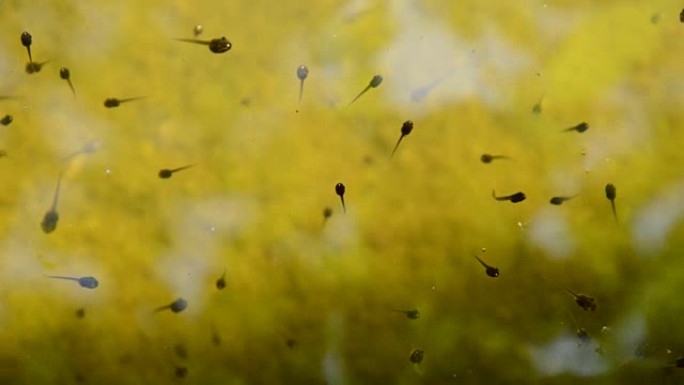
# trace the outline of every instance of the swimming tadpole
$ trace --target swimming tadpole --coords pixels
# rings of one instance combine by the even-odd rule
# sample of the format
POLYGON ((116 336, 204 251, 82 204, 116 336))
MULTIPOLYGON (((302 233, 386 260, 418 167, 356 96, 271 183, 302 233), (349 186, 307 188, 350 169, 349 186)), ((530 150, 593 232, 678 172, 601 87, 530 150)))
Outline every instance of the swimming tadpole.
POLYGON ((398 312, 404 314, 408 319, 415 320, 419 319, 421 315, 419 311, 420 310, 415 309, 409 310, 402 310, 394 309, 395 312, 398 312))
POLYGON ((27 50, 29 58, 29 63, 32 63, 31 47, 32 43, 32 36, 29 32, 23 31, 20 38, 21 43, 27 50))
POLYGON ((296 74, 300 82, 299 92, 298 105, 302 103, 301 102, 303 96, 304 86, 304 82, 307 77, 308 77, 309 71, 307 66, 305 65, 301 65, 297 67, 296 74))
POLYGON ((335 191, 338 196, 340 197, 342 206, 343 206, 343 212, 346 213, 346 207, 345 203, 344 196, 346 189, 345 185, 341 183, 337 183, 335 187, 335 191))
POLYGON ((478 262, 485 268, 485 271, 488 276, 493 278, 497 278, 499 275, 499 269, 496 267, 489 265, 476 255, 473 255, 478 262))
POLYGON ((486 164, 490 163, 495 160, 500 159, 509 159, 509 157, 504 155, 494 155, 486 153, 482 154, 480 158, 481 162, 486 164))
POLYGON ((158 312, 169 309, 170 310, 174 313, 178 313, 181 312, 186 309, 188 304, 186 300, 182 298, 179 298, 167 305, 162 306, 155 309, 155 312, 158 312))
POLYGON ((1 119, 0 120, 0 124, 4 126, 7 126, 13 122, 13 120, 14 120, 12 115, 7 114, 1 119))
POLYGON ((163 169, 158 172, 158 174, 159 178, 166 179, 170 178, 174 173, 193 167, 193 165, 187 165, 178 168, 172 169, 163 169))
POLYGON ((140 96, 142 97, 134 97, 121 99, 117 98, 109 98, 105 99, 104 103, 103 103, 106 108, 114 108, 119 106, 123 103, 143 99, 147 97, 143 96, 140 96))
POLYGON ((25 67, 25 71, 27 74, 31 74, 40 72, 43 66, 49 62, 47 61, 43 61, 45 62, 31 62, 27 63, 25 67))
POLYGON ((401 133, 399 138, 391 154, 390 159, 393 157, 400 144, 404 137, 409 135, 412 131, 414 126, 413 122, 410 120, 408 120, 403 123, 400 131, 401 133))
POLYGON ((349 105, 351 105, 352 104, 371 88, 377 88, 383 81, 383 77, 380 75, 374 75, 367 87, 363 90, 351 101, 349 105))
POLYGON ((70 71, 68 68, 64 67, 62 69, 61 67, 59 74, 61 79, 65 80, 70 88, 72 92, 73 96, 76 96, 76 92, 71 81, 70 75, 70 71))
POLYGON ((218 290, 223 290, 226 286, 226 271, 225 268, 221 276, 216 280, 215 285, 218 290))
POLYGON ((58 276, 53 276, 48 276, 48 278, 68 280, 76 281, 82 287, 90 289, 94 289, 98 287, 99 283, 96 278, 92 277, 93 276, 80 277, 58 276))
POLYGON ((495 194, 495 190, 493 190, 492 193, 493 198, 498 201, 509 201, 513 203, 517 203, 525 200, 526 199, 526 195, 522 192, 518 192, 507 196, 498 196, 495 194))
POLYGON ((583 133, 589 129, 589 124, 585 122, 581 122, 575 126, 570 127, 563 130, 565 132, 575 131, 579 133, 583 133))
POLYGON ((594 311, 598 308, 594 298, 584 294, 579 294, 572 291, 570 289, 564 288, 575 300, 575 301, 579 307, 586 311, 594 311))
POLYGON ((62 175, 64 174, 60 174, 54 194, 52 204, 50 208, 44 215, 43 219, 41 223, 41 228, 44 233, 48 234, 52 232, 56 229, 59 218, 59 215, 57 209, 61 185, 62 175))
POLYGON ((419 364, 423 361, 424 357, 424 351, 421 349, 413 349, 410 354, 409 357, 409 361, 414 364, 419 364))
POLYGON ((226 37, 214 38, 216 39, 206 40, 192 39, 178 38, 174 40, 190 43, 203 45, 208 46, 209 50, 213 53, 218 54, 224 53, 228 51, 232 48, 232 44, 226 37))
POLYGON ((566 201, 570 200, 574 198, 574 196, 555 196, 550 199, 549 203, 555 205, 561 205, 566 201))

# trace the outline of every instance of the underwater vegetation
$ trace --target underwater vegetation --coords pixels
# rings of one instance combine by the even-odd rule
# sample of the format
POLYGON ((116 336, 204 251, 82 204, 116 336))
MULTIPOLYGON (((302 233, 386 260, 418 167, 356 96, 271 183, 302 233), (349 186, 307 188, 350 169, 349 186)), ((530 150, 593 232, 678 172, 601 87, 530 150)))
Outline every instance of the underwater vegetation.
POLYGON ((268 1, 165 1, 104 3, 0 0, 0 217, 0 384, 263 384, 501 384, 684 384, 684 304, 678 298, 684 287, 684 76, 684 10, 675 1, 587 1, 445 2, 433 0, 276 2, 268 1))

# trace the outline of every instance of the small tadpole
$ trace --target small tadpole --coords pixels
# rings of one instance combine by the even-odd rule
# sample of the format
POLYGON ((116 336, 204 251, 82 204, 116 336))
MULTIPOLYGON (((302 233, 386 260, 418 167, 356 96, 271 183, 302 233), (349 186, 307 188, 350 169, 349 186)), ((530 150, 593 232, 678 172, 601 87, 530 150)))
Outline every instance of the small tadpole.
POLYGON ((90 289, 94 289, 98 287, 99 283, 96 278, 92 277, 93 276, 81 277, 55 276, 47 276, 48 278, 59 279, 70 280, 78 282, 80 286, 86 288, 90 289))
POLYGON ((180 378, 184 378, 187 376, 188 372, 188 371, 187 367, 183 366, 175 366, 175 373, 176 377, 180 378))
POLYGON ((68 68, 62 67, 64 68, 61 68, 59 73, 61 79, 66 80, 72 92, 73 96, 76 96, 76 92, 75 89, 72 84, 70 77, 70 72, 68 68))
POLYGON ((95 140, 85 144, 82 148, 66 156, 61 160, 68 161, 74 158, 79 155, 84 154, 88 154, 96 152, 101 147, 102 141, 100 140, 95 140))
POLYGON ((351 105, 352 104, 371 88, 377 88, 383 81, 383 77, 380 75, 374 75, 367 87, 362 91, 351 101, 349 105, 351 105))
POLYGON ((509 157, 504 155, 494 155, 485 153, 481 155, 480 159, 482 163, 486 163, 486 164, 490 163, 495 160, 500 159, 509 159, 509 157))
POLYGON ((522 192, 518 192, 507 196, 496 196, 495 191, 496 190, 493 190, 492 195, 495 200, 500 201, 509 201, 513 203, 517 203, 525 200, 526 199, 526 195, 522 192))
POLYGON ((424 351, 421 349, 415 349, 413 350, 412 350, 409 356, 409 359, 411 363, 415 364, 419 364, 423 361, 424 355, 424 351))
POLYGON ((480 258, 476 255, 474 254, 475 259, 485 268, 485 271, 488 276, 493 278, 497 278, 499 275, 499 270, 497 267, 491 266, 486 263, 480 258))
POLYGON ((554 205, 561 205, 566 201, 570 200, 574 198, 574 196, 566 197, 568 196, 555 196, 551 198, 549 202, 554 205))
POLYGON ((306 65, 300 65, 299 67, 298 65, 296 72, 297 76, 300 81, 299 96, 298 101, 298 105, 301 104, 302 96, 303 98, 304 82, 307 77, 308 77, 309 71, 306 65))
POLYGON ((104 106, 107 108, 114 108, 120 106, 120 104, 128 102, 146 98, 147 97, 144 96, 140 97, 136 97, 120 99, 116 98, 107 98, 104 102, 104 106))
POLYGON ((612 183, 608 183, 605 187, 605 192, 606 198, 610 201, 613 214, 615 221, 618 222, 618 218, 615 204, 616 194, 616 188, 612 183))
POLYGON ((330 217, 332 216, 333 212, 332 208, 328 207, 325 207, 323 211, 323 223, 325 224, 330 217))
POLYGON ((390 159, 393 157, 400 144, 404 137, 408 135, 412 132, 414 125, 412 121, 411 120, 407 120, 402 124, 400 137, 397 142, 391 154, 390 159))
POLYGON ((31 74, 40 72, 43 66, 49 62, 47 61, 43 61, 45 62, 31 62, 27 63, 25 67, 25 71, 27 74, 31 74))
POLYGON ((85 317, 85 308, 80 308, 76 310, 75 314, 77 318, 82 319, 85 317))
POLYGON ((185 166, 173 169, 163 169, 158 172, 158 174, 159 178, 166 179, 170 178, 173 174, 179 171, 189 168, 193 167, 193 165, 187 165, 185 166))
POLYGON ((52 204, 50 208, 44 215, 44 217, 41 223, 41 228, 44 233, 48 234, 52 232, 56 229, 59 218, 59 215, 57 211, 57 206, 59 198, 62 176, 64 174, 60 174, 58 181, 57 186, 54 193, 53 200, 52 204))
POLYGON ((216 280, 215 284, 217 289, 219 290, 223 290, 226 286, 226 271, 225 268, 221 276, 216 280))
POLYGON ((684 10, 683 8, 679 15, 679 19, 681 23, 684 23, 684 10))
POLYGON ((562 131, 566 132, 575 131, 579 133, 583 133, 589 129, 589 124, 585 122, 581 122, 575 126, 567 128, 562 131))
POLYGON ((32 35, 28 32, 24 31, 23 33, 22 31, 21 37, 20 39, 23 46, 27 48, 27 50, 29 58, 29 63, 32 63, 31 47, 32 43, 32 35))
POLYGON ((543 109, 543 103, 544 97, 542 96, 537 103, 533 106, 532 111, 533 114, 535 115, 539 115, 542 113, 543 109))
POLYGON ((209 40, 190 39, 180 38, 174 40, 196 44, 206 45, 212 53, 218 54, 228 52, 232 47, 231 42, 225 37, 222 37, 209 40))
POLYGON ((395 310, 397 309, 393 310, 400 313, 403 313, 408 319, 415 320, 419 319, 421 314, 420 314, 419 310, 415 309, 409 310, 395 310))
POLYGON ((564 288, 575 300, 579 307, 586 311, 594 311, 598 308, 594 298, 587 295, 575 293, 569 289, 564 288))
POLYGON ((13 118, 11 115, 7 114, 1 119, 0 120, 0 124, 4 125, 2 126, 7 126, 13 122, 13 118))
POLYGON ((201 35, 203 31, 203 26, 200 24, 198 24, 194 26, 193 30, 193 34, 195 38, 196 38, 201 35))
POLYGON ((155 308, 155 312, 163 311, 164 310, 169 309, 174 313, 178 313, 186 309, 188 304, 186 300, 182 298, 179 298, 167 305, 162 306, 156 309, 155 308))
POLYGON ((346 207, 344 199, 344 195, 346 190, 345 185, 341 183, 337 183, 335 187, 335 191, 338 196, 340 197, 342 206, 343 206, 343 212, 346 213, 346 207))

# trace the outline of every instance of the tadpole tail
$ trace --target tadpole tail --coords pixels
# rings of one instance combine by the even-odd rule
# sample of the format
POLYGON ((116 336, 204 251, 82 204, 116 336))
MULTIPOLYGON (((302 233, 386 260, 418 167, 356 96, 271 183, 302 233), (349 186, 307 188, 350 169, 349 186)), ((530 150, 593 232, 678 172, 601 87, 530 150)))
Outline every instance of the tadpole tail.
POLYGON ((76 96, 76 92, 75 89, 72 84, 70 80, 71 79, 67 79, 67 82, 71 90, 74 97, 76 96))
POLYGON ((371 88, 371 86, 370 84, 362 91, 350 102, 349 106, 350 106, 366 92, 371 88))
POLYGON ((474 258, 484 267, 487 268, 491 267, 487 265, 484 261, 480 259, 477 255, 473 254, 474 258))
POLYGON ((505 197, 497 197, 495 194, 495 190, 492 191, 492 196, 495 200, 499 201, 503 201, 508 199, 505 197))
POLYGON ((611 206, 614 218, 616 223, 620 223, 619 222, 618 218, 615 204, 614 200, 611 200, 611 206))
POLYGON ((139 97, 134 97, 122 99, 118 99, 119 103, 123 103, 137 100, 147 98, 147 96, 141 96, 139 97))
POLYGON ((57 205, 58 203, 61 186, 62 176, 63 178, 63 172, 61 172, 59 177, 56 189, 54 194, 52 206, 51 207, 51 211, 56 211, 57 205))
POLYGON ((205 41, 196 39, 178 38, 175 39, 175 40, 183 42, 191 43, 196 44, 205 45, 209 45, 210 43, 209 41, 205 41))
POLYGON ((346 207, 345 202, 343 197, 341 197, 341 203, 343 207, 343 212, 346 213, 346 207))
POLYGON ((27 47, 28 57, 29 55, 29 61, 31 64, 31 65, 33 64, 31 52, 30 47, 27 47))
POLYGON ((302 80, 300 81, 299 96, 298 101, 298 105, 302 103, 301 102, 303 95, 304 84, 304 80, 302 80))
POLYGON ((391 154, 390 159, 392 159, 402 140, 404 136, 405 135, 401 135, 396 144, 391 154))
POLYGON ((154 313, 159 312, 164 310, 169 309, 173 306, 171 305, 164 305, 166 306, 162 306, 157 308, 152 312, 154 313))
POLYGON ((62 279, 69 280, 78 281, 78 278, 63 276, 56 276, 48 275, 45 277, 57 279, 62 279))

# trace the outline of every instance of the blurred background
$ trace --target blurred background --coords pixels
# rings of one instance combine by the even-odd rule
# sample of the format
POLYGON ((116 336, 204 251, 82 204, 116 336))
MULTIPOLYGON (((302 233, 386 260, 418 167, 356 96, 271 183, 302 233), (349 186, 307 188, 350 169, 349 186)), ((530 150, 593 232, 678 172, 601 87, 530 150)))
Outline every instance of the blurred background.
POLYGON ((498 2, 417 0, 217 1, 80 2, 0 0, 0 97, 0 117, 10 114, 12 123, 0 126, 0 384, 166 384, 176 382, 203 384, 434 384, 569 384, 684 383, 684 373, 672 363, 684 353, 684 303, 678 299, 684 289, 684 159, 683 26, 680 1, 575 0, 498 2), (210 40, 225 35, 233 47, 222 55, 180 39, 210 40), (51 209, 60 175, 57 229, 46 235, 39 224, 51 209), (19 38, 24 30, 32 34, 31 56, 41 69, 27 74, 28 53, 19 38), (566 289, 595 298, 597 311, 584 311, 566 289), (100 285, 92 290, 53 276, 95 277, 100 285), (498 197, 524 191, 528 199, 517 204, 493 199, 493 189, 498 197), (179 298, 188 300, 184 311, 155 310, 179 298), (615 219, 604 189, 609 182, 616 186, 615 219), (407 119, 415 126, 389 159, 407 119), (145 97, 105 109, 105 98, 145 97), (489 277, 474 256, 501 270, 498 278, 489 277), (385 79, 350 105, 376 74, 385 79), (159 170, 194 165, 162 180, 159 170), (346 214, 334 188, 344 182, 346 214), (68 67, 75 95, 59 73, 68 67), (573 197, 559 206, 548 203, 553 196, 573 197), (483 164, 482 153, 508 157, 483 164), (587 132, 564 131, 583 122, 589 125, 587 132), (300 64, 310 71, 302 82, 296 75, 300 64))

